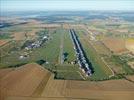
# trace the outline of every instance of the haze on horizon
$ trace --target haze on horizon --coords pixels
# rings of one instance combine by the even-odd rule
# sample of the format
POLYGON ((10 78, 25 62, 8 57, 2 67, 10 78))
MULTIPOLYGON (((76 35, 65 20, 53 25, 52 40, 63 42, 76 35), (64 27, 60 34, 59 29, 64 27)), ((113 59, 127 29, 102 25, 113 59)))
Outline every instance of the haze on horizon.
POLYGON ((134 0, 1 0, 0 7, 1 5, 1 11, 5 12, 10 11, 56 11, 54 10, 59 11, 74 11, 91 10, 119 10, 130 11, 134 11, 134 0))

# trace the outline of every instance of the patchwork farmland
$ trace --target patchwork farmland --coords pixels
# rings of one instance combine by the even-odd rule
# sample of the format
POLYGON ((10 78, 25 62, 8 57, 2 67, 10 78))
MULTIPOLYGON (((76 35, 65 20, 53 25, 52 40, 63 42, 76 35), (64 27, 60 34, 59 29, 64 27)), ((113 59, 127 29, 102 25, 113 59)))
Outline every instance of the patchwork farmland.
POLYGON ((29 41, 31 35, 27 35, 28 39, 16 40, 12 41, 2 46, 1 49, 2 52, 0 66, 4 68, 5 67, 18 67, 21 65, 27 64, 28 63, 35 62, 43 66, 50 71, 55 74, 55 78, 58 79, 71 79, 76 80, 74 79, 83 80, 91 80, 95 81, 102 80, 107 80, 115 78, 115 79, 118 78, 118 74, 130 73, 130 74, 134 72, 132 71, 128 71, 131 69, 127 66, 123 67, 119 64, 117 68, 116 69, 115 61, 111 62, 112 63, 111 65, 108 59, 113 59, 109 57, 106 55, 111 55, 112 57, 111 48, 110 51, 108 46, 103 42, 101 41, 94 41, 90 38, 92 34, 88 31, 82 28, 84 27, 84 26, 77 28, 77 25, 73 26, 74 31, 77 35, 79 42, 81 45, 84 53, 86 57, 90 63, 88 66, 86 64, 84 65, 88 67, 87 68, 83 70, 83 65, 85 62, 84 60, 80 63, 78 59, 84 59, 86 58, 78 58, 75 49, 77 49, 74 43, 73 42, 72 37, 69 31, 70 30, 72 26, 68 24, 68 28, 66 29, 63 27, 54 27, 50 28, 51 26, 49 28, 45 26, 45 28, 39 28, 41 29, 35 31, 34 35, 36 35, 36 37, 30 39, 29 41), (45 40, 41 40, 41 37, 45 36, 46 38, 45 42, 42 42, 42 44, 38 46, 38 42, 40 41, 44 41, 45 40), (86 70, 88 69, 92 68, 91 69, 92 74, 87 74, 86 70), (8 46, 8 49, 6 49, 6 45, 8 46), (36 46, 31 46, 34 45, 36 46))
POLYGON ((37 100, 65 100, 72 99, 76 100, 95 99, 102 99, 106 98, 112 100, 111 98, 118 98, 114 100, 126 100, 126 98, 130 98, 130 100, 133 99, 133 91, 134 87, 133 83, 130 82, 124 79, 118 80, 112 80, 100 82, 79 81, 71 80, 56 80, 54 79, 54 75, 50 72, 46 70, 39 65, 34 63, 30 63, 22 66, 18 68, 4 69, 0 70, 0 78, 1 76, 0 82, 1 80, 0 91, 0 99, 9 100, 30 100, 28 99, 37 100))
MULTIPOLYGON (((111 98, 115 98, 123 100, 127 98, 133 99, 134 82, 133 78, 134 70, 134 58, 133 49, 134 45, 133 40, 133 28, 128 29, 127 24, 131 26, 131 23, 123 24, 123 26, 112 22, 108 19, 104 20, 93 20, 89 22, 87 21, 72 23, 64 23, 56 22, 52 23, 49 19, 47 21, 34 19, 27 19, 27 23, 8 27, 1 28, 0 49, 0 98, 7 100, 44 100, 75 100, 102 99, 106 98, 112 100, 111 98), (129 35, 125 35, 127 31, 129 35), (108 22, 112 23, 109 26, 108 22), (114 32, 120 32, 115 34, 114 32)), ((72 19, 75 17, 73 15, 72 19)))

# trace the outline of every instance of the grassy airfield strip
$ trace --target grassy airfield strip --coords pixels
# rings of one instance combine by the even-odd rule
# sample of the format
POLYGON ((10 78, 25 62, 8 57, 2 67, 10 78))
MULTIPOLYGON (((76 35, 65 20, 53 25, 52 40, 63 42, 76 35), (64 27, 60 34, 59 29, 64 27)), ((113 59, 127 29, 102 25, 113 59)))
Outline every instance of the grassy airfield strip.
POLYGON ((69 30, 64 30, 64 53, 68 53, 67 57, 67 61, 70 62, 75 60, 76 59, 75 54, 74 48, 71 37, 69 33, 69 30))
POLYGON ((112 73, 110 69, 102 62, 100 57, 96 51, 95 51, 93 47, 88 41, 89 39, 85 36, 84 35, 82 32, 83 31, 78 31, 77 29, 76 34, 77 32, 78 36, 82 36, 79 38, 87 55, 93 66, 94 70, 94 72, 92 76, 91 74, 91 79, 94 80, 102 80, 108 78, 109 78, 109 77, 112 73))
POLYGON ((67 56, 67 60, 64 62, 62 64, 60 60, 60 62, 56 64, 44 65, 46 69, 47 69, 55 73, 55 78, 58 79, 70 79, 75 80, 75 79, 79 80, 83 80, 83 78, 80 72, 79 68, 77 64, 75 65, 70 64, 69 62, 71 62, 75 60, 75 52, 73 46, 73 45, 69 32, 69 30, 61 29, 60 29, 57 31, 61 34, 59 38, 60 43, 59 44, 59 48, 60 48, 59 52, 56 53, 59 53, 59 58, 61 61, 63 53, 67 53, 68 54, 67 56), (61 38, 62 36, 63 38, 63 39, 61 38))

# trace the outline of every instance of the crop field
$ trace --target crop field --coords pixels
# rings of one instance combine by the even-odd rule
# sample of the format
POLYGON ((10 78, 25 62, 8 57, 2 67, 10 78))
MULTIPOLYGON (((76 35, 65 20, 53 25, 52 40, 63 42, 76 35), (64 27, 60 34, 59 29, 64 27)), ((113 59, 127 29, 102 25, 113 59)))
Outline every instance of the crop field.
POLYGON ((106 47, 110 49, 113 53, 120 53, 128 51, 127 50, 125 46, 125 40, 121 39, 113 38, 107 38, 102 41, 106 47))
POLYGON ((10 41, 7 40, 0 40, 0 46, 4 45, 10 41))
POLYGON ((17 40, 24 40, 26 38, 25 33, 26 32, 15 32, 14 35, 14 39, 17 40))
MULTIPOLYGON (((16 69, 17 70, 4 70, 6 71, 5 75, 7 75, 5 78, 3 74, 3 76, 1 79, 2 83, 1 84, 0 89, 3 90, 3 94, 6 95, 10 94, 11 95, 16 95, 14 94, 19 95, 24 94, 26 96, 31 95, 35 95, 39 92, 34 92, 36 89, 41 91, 39 87, 37 86, 43 84, 44 87, 45 85, 50 77, 51 77, 52 74, 49 71, 45 70, 40 66, 38 64, 32 63, 33 64, 28 64, 16 69), (6 89, 4 88, 6 85, 6 89), (20 80, 23 79, 23 81, 20 80), (27 91, 24 90, 27 89, 27 91), (15 82, 16 84, 13 83, 15 82), (17 88, 22 88, 20 89, 17 88), (24 84, 24 88, 23 86, 24 84), (11 77, 13 78, 10 78, 11 77), (21 78, 18 78, 19 77, 21 78)), ((5 71, 0 71, 0 73, 3 73, 5 71)), ((2 74, 0 74, 1 76, 2 74)))
POLYGON ((125 44, 127 49, 133 53, 134 55, 134 38, 129 38, 131 39, 126 39, 126 43, 125 44))
POLYGON ((134 71, 129 65, 128 66, 126 62, 121 60, 119 56, 113 56, 115 55, 111 56, 111 59, 109 59, 115 63, 113 64, 116 64, 120 66, 121 65, 123 70, 125 71, 125 74, 133 74, 134 72, 134 71))
MULTIPOLYGON (((119 74, 127 74, 127 73, 131 74, 132 73, 132 69, 130 68, 131 67, 126 64, 128 63, 123 63, 123 61, 121 61, 120 56, 117 57, 113 56, 112 52, 100 41, 94 42, 92 40, 92 43, 97 52, 99 53, 102 58, 103 56, 103 58, 105 61, 107 65, 108 66, 109 66, 114 73, 119 74)), ((129 56, 128 59, 125 57, 124 59, 127 59, 126 61, 129 60, 131 60, 129 56)))
POLYGON ((10 52, 17 47, 20 47, 18 46, 22 43, 19 41, 14 41, 10 40, 10 41, 0 47, 1 54, 0 57, 2 57, 8 55, 9 53, 10 52))
POLYGON ((22 66, 18 68, 0 70, 0 77, 3 77, 0 79, 1 83, 0 89, 2 89, 0 96, 2 96, 0 98, 6 100, 25 100, 29 99, 36 100, 59 100, 76 99, 81 100, 90 99, 100 99, 107 98, 111 100, 111 98, 117 98, 116 100, 120 99, 121 100, 126 100, 126 98, 130 98, 130 100, 133 99, 133 91, 134 87, 133 83, 123 79, 119 80, 113 80, 97 82, 85 81, 65 80, 57 80, 53 79, 53 74, 43 68, 39 65, 34 63, 30 63, 22 66), (3 87, 7 86, 6 87, 6 88, 3 87))
POLYGON ((95 41, 97 42, 93 42, 91 43, 95 46, 94 47, 98 53, 98 54, 103 55, 110 55, 111 53, 108 48, 106 48, 104 44, 100 41, 95 41))

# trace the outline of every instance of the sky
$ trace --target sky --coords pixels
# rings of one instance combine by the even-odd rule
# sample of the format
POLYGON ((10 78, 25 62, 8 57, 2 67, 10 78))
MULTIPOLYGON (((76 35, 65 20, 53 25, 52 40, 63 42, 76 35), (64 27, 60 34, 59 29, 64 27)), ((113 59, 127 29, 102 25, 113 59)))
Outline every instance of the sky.
POLYGON ((64 11, 64 10, 69 11, 73 11, 90 10, 121 10, 130 11, 134 11, 134 0, 0 0, 0 3, 1 11, 64 11))

